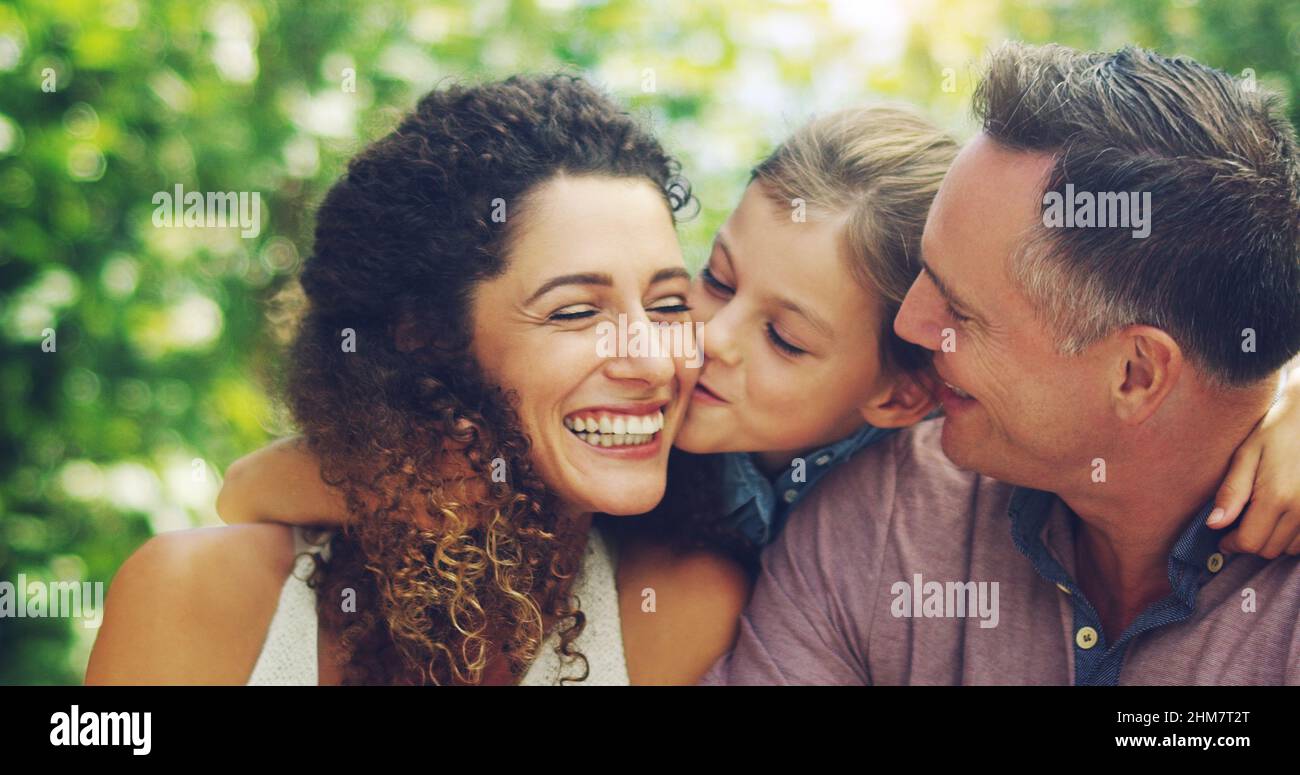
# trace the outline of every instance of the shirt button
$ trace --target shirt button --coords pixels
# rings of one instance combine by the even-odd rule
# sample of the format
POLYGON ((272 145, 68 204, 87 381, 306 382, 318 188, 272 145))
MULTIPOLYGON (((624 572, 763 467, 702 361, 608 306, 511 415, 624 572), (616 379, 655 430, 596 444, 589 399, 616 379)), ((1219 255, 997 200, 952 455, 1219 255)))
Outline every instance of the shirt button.
POLYGON ((1207 558, 1207 566, 1210 572, 1217 573, 1222 567, 1224 562, 1224 558, 1222 554, 1216 551, 1207 558))
POLYGON ((1068 595, 1072 594, 1069 588, 1059 582, 1055 584, 1062 592, 1068 595))
POLYGON ((830 459, 829 455, 822 455, 815 460, 816 465, 820 466, 824 466, 828 463, 830 459))
POLYGON ((789 489, 784 492, 783 497, 786 503, 793 503, 798 495, 798 491, 794 489, 789 489))
POLYGON ((1086 650, 1091 648, 1096 644, 1098 637, 1097 631, 1089 625, 1078 629, 1076 636, 1076 644, 1081 648, 1086 650))

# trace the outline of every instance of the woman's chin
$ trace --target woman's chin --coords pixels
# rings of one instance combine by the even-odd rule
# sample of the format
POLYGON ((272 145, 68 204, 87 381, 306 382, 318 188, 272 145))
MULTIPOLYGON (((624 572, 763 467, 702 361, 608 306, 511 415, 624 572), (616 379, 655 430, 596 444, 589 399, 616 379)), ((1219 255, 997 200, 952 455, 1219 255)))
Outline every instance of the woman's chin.
POLYGON ((663 497, 664 487, 648 488, 642 491, 615 493, 587 493, 583 499, 581 511, 607 514, 613 516, 631 516, 644 514, 654 509, 663 497))

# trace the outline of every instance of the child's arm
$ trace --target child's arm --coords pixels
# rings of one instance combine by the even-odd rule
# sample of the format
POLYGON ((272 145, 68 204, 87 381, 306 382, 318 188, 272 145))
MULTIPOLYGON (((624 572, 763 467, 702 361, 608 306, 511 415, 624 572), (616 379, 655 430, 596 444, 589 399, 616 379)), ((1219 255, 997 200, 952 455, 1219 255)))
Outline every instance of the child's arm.
POLYGON ((1288 382, 1280 398, 1235 453, 1228 473, 1215 498, 1215 507, 1207 521, 1211 528, 1226 528, 1245 510, 1240 526, 1220 540, 1222 551, 1253 553, 1271 559, 1287 554, 1300 555, 1300 368, 1293 360, 1288 382))
POLYGON ((335 525, 345 523, 348 511, 343 493, 322 481, 318 460, 307 448, 302 437, 295 436, 276 441, 233 462, 227 470, 216 504, 219 516, 228 524, 252 522, 278 522, 290 524, 335 525))

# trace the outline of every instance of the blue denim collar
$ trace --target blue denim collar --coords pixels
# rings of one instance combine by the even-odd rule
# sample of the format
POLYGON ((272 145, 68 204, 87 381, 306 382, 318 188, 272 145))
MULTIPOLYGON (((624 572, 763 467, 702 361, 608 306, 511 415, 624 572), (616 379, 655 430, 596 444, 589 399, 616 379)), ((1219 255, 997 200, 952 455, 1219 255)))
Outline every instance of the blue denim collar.
POLYGON ((1185 620, 1194 613, 1198 590, 1218 573, 1224 562, 1221 554, 1211 571, 1212 558, 1217 552, 1218 534, 1205 523, 1214 501, 1202 506, 1181 533, 1170 551, 1167 565, 1171 594, 1151 605, 1132 622, 1124 633, 1111 644, 1102 629, 1099 616, 1080 588, 1043 542, 1042 537, 1057 496, 1051 493, 1025 488, 1015 488, 1008 509, 1013 539, 1018 550, 1029 558, 1038 573, 1068 594, 1074 610, 1074 632, 1090 626, 1101 642, 1084 649, 1076 640, 1074 647, 1076 684, 1112 684, 1117 683, 1127 645, 1142 634, 1153 629, 1185 620))
POLYGON ((723 505, 727 513, 733 516, 737 527, 745 536, 758 545, 765 545, 779 533, 790 511, 820 478, 863 448, 891 434, 896 429, 883 429, 865 425, 850 436, 802 456, 803 464, 788 466, 771 478, 763 474, 753 453, 725 453, 723 472, 723 505), (796 481, 798 475, 803 481, 796 481))

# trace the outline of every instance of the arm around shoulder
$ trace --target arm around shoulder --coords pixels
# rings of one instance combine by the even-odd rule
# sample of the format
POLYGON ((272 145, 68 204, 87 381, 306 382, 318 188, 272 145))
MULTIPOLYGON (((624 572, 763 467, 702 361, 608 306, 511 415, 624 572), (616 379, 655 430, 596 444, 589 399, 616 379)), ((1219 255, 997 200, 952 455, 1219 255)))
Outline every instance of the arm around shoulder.
POLYGON ((727 653, 735 642, 740 615, 749 598, 751 579, 740 564, 718 553, 699 551, 681 554, 665 546, 652 544, 628 547, 620 561, 620 584, 624 586, 622 614, 629 674, 633 684, 695 684, 716 660, 727 653))

